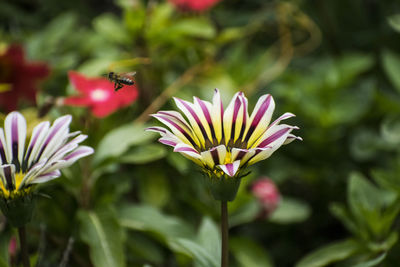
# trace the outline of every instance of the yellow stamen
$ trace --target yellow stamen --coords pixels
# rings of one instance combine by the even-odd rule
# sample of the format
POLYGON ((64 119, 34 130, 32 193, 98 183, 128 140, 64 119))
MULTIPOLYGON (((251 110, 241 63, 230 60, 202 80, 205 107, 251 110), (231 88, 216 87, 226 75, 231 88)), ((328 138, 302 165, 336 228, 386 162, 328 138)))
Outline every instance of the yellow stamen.
POLYGON ((231 160, 231 152, 229 151, 227 151, 224 161, 223 165, 224 164, 232 163, 231 160))
POLYGON ((20 185, 22 181, 25 176, 25 174, 24 174, 20 172, 21 173, 17 173, 15 176, 15 177, 16 188, 17 190, 20 185))
MULTIPOLYGON (((11 194, 12 195, 13 195, 19 191, 18 189, 22 181, 25 176, 25 174, 20 172, 20 173, 15 174, 15 187, 16 189, 12 191, 11 192, 6 189, 4 184, 1 181, 0 184, 0 189, 2 194, 5 198, 9 198, 11 194)), ((23 189, 23 191, 24 193, 30 191, 30 190, 28 187, 27 189, 23 189)))

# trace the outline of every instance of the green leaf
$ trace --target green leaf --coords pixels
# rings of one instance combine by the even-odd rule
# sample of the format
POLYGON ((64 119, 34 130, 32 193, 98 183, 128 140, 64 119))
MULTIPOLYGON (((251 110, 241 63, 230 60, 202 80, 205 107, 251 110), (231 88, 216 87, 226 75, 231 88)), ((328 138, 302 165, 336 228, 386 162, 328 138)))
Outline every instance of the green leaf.
POLYGON ((359 53, 350 53, 345 55, 340 58, 335 63, 335 69, 336 67, 338 72, 339 76, 339 82, 336 86, 340 87, 344 84, 346 84, 353 80, 356 76, 366 71, 372 67, 374 63, 374 57, 371 55, 359 53))
POLYGON ((395 192, 399 195, 400 195, 400 179, 398 175, 400 172, 400 162, 396 162, 390 169, 385 169, 373 170, 372 172, 372 176, 377 183, 382 187, 388 190, 391 190, 395 192))
POLYGON ((400 14, 394 14, 396 15, 389 16, 387 19, 388 22, 391 27, 395 30, 400 33, 400 14))
POLYGON ((356 225, 351 215, 344 205, 340 203, 332 203, 334 204, 330 205, 330 210, 333 215, 342 222, 342 223, 347 229, 349 231, 355 235, 361 235, 361 229, 356 225))
POLYGON ((198 241, 201 246, 209 253, 216 262, 220 262, 221 258, 221 241, 219 228, 217 226, 211 219, 206 217, 202 221, 198 235, 198 241))
POLYGON ((229 221, 230 227, 235 226, 242 224, 248 223, 252 221, 259 215, 261 210, 261 206, 256 199, 253 199, 245 203, 238 207, 236 211, 231 214, 230 215, 229 221))
POLYGON ((2 233, 1 231, 0 240, 0 267, 8 267, 9 257, 9 252, 8 250, 10 242, 11 236, 11 231, 4 231, 4 229, 2 233))
POLYGON ((271 222, 283 224, 296 223, 301 222, 307 219, 311 212, 309 206, 305 203, 299 200, 291 199, 292 198, 283 197, 276 211, 272 213, 271 217, 269 219, 271 222))
POLYGON ((78 19, 76 15, 72 13, 61 13, 63 14, 58 16, 47 24, 45 28, 38 34, 32 36, 28 43, 28 47, 27 47, 29 54, 35 55, 36 58, 42 59, 46 59, 60 49, 60 47, 65 47, 65 42, 68 42, 68 38, 73 33, 76 26, 78 22, 78 19), (45 45, 46 49, 42 49, 45 45))
POLYGON ((385 258, 386 257, 386 253, 382 253, 382 254, 370 260, 354 265, 353 267, 372 267, 377 265, 382 262, 385 258))
POLYGON ((400 55, 396 54, 389 50, 385 50, 382 52, 382 56, 383 66, 387 76, 397 90, 400 91, 400 74, 399 76, 400 70, 400 55))
POLYGON ((136 145, 142 144, 154 139, 155 135, 154 133, 148 132, 145 131, 145 126, 143 125, 129 123, 111 131, 102 139, 96 151, 94 159, 95 163, 99 163, 104 160, 111 157, 118 157, 127 151, 129 147, 136 145))
POLYGON ((105 40, 112 40, 113 42, 120 43, 127 43, 131 40, 130 39, 129 35, 124 26, 116 16, 112 14, 102 14, 93 21, 94 27, 97 32, 102 35, 107 39, 105 40))
POLYGON ((356 173, 352 173, 350 176, 350 180, 348 188, 348 199, 350 208, 353 214, 357 215, 359 210, 377 211, 392 204, 396 199, 396 195, 390 192, 383 191, 375 186, 361 175, 362 174, 356 173))
POLYGON ((336 99, 327 105, 325 105, 321 102, 323 109, 323 116, 319 115, 320 123, 327 124, 340 124, 359 120, 360 117, 367 111, 370 104, 372 102, 375 90, 375 83, 373 80, 363 79, 355 88, 349 89, 351 92, 346 91, 341 93, 335 97, 336 99), (325 119, 328 122, 324 122, 325 119))
POLYGON ((147 203, 160 208, 164 206, 170 202, 171 193, 170 184, 165 172, 159 168, 151 168, 146 171, 145 176, 142 176, 139 180, 139 188, 140 186, 139 194, 141 202, 147 203))
POLYGON ((148 145, 144 145, 133 149, 128 153, 121 158, 120 161, 124 163, 143 164, 158 160, 164 157, 167 153, 165 146, 158 144, 150 144, 148 145))
POLYGON ((119 2, 125 1, 129 3, 127 4, 129 7, 125 9, 124 16, 124 20, 126 27, 131 31, 129 32, 134 32, 142 30, 147 18, 146 14, 146 10, 147 9, 143 8, 138 2, 136 8, 132 8, 131 6, 131 2, 123 0, 119 2))
POLYGON ((219 261, 218 261, 203 247, 197 243, 189 239, 188 239, 181 238, 176 240, 176 245, 180 247, 182 251, 191 256, 195 259, 198 266, 205 267, 219 267, 220 265, 219 261))
POLYGON ((97 267, 121 267, 125 266, 125 261, 123 245, 122 230, 117 220, 114 216, 114 213, 109 210, 102 210, 101 213, 93 211, 87 211, 79 210, 78 216, 80 223, 79 233, 82 240, 89 246, 91 262, 97 267))
POLYGON ((232 28, 227 28, 222 30, 220 34, 218 36, 216 41, 220 44, 224 44, 230 42, 243 38, 243 37, 249 29, 246 27, 230 27, 232 28))
POLYGON ((379 153, 381 148, 383 144, 382 139, 374 130, 367 128, 363 128, 358 130, 354 131, 351 142, 350 147, 352 155, 357 159, 361 160, 365 160, 372 159, 379 153))
POLYGON ((102 74, 106 73, 106 71, 109 67, 112 64, 113 60, 109 58, 98 58, 94 59, 87 60, 82 64, 81 64, 79 68, 79 72, 83 73, 89 76, 99 76, 102 74))
POLYGON ((385 118, 385 119, 381 125, 381 134, 383 139, 387 142, 389 146, 398 146, 400 143, 400 117, 398 116, 392 116, 385 118))
POLYGON ((365 229, 371 232, 375 238, 381 238, 387 235, 391 225, 398 212, 398 206, 396 202, 397 197, 394 192, 383 190, 375 186, 360 174, 356 173, 352 173, 350 176, 350 181, 348 187, 348 192, 347 196, 350 210, 356 220, 359 227, 365 227, 365 229))
POLYGON ((147 236, 142 234, 142 233, 130 231, 128 234, 126 242, 126 250, 129 256, 129 258, 133 258, 140 261, 142 260, 153 263, 158 266, 162 266, 164 258, 164 252, 165 248, 159 245, 158 243, 147 236))
POLYGON ((195 235, 191 226, 179 218, 163 214, 160 211, 153 207, 148 205, 124 205, 119 212, 119 220, 122 226, 130 229, 149 232, 151 233, 162 242, 167 244, 172 249, 176 251, 181 249, 176 247, 174 242, 179 238, 186 238, 193 239, 195 235))
POLYGON ((235 258, 239 264, 238 267, 257 267, 261 266, 266 267, 272 267, 273 263, 267 253, 262 246, 250 239, 242 237, 234 237, 236 238, 231 238, 230 243, 230 248, 235 258))
POLYGON ((171 150, 170 150, 167 155, 166 159, 170 165, 171 164, 174 167, 182 174, 187 174, 190 170, 190 166, 191 162, 186 159, 179 153, 174 152, 171 150))
POLYGON ((331 263, 346 259, 355 253, 356 253, 359 248, 356 242, 352 240, 345 240, 343 241, 335 242, 318 249, 315 251, 309 254, 299 261, 295 266, 298 267, 315 267, 326 266, 331 263))
POLYGON ((173 24, 169 28, 165 29, 165 33, 171 38, 175 36, 189 36, 198 38, 211 39, 216 35, 216 31, 212 25, 209 20, 204 17, 195 17, 183 19, 173 24))

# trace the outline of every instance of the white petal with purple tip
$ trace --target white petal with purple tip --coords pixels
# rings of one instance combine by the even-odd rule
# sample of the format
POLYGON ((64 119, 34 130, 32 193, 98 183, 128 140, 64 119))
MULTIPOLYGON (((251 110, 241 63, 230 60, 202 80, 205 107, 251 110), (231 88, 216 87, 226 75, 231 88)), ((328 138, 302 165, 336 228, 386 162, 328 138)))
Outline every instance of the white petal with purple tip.
POLYGON ((239 168, 240 164, 240 160, 235 161, 235 162, 222 165, 218 165, 219 168, 226 174, 231 177, 234 177, 239 168))

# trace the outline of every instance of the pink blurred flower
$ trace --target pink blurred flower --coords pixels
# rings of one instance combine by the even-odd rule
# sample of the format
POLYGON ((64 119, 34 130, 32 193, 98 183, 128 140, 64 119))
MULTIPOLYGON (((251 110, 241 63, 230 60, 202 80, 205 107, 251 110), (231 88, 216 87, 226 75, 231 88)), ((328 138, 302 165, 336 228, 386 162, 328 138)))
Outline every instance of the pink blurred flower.
POLYGON ((134 85, 130 86, 125 86, 117 92, 114 91, 114 84, 105 78, 88 78, 77 72, 69 71, 69 77, 70 81, 77 91, 79 91, 81 94, 77 96, 72 96, 64 99, 63 102, 65 105, 74 106, 88 107, 92 110, 93 115, 100 118, 105 117, 123 107, 128 106, 135 101, 138 95, 138 90, 134 85))
POLYGON ((262 207, 262 217, 266 217, 270 215, 277 208, 280 201, 280 194, 278 189, 274 182, 270 179, 266 177, 261 177, 261 179, 257 180, 252 184, 251 189, 252 194, 257 198, 260 203, 262 207))
POLYGON ((198 12, 204 11, 210 8, 222 0, 169 0, 169 2, 176 6, 179 9, 185 11, 200 11, 198 12))
POLYGON ((15 257, 17 252, 17 242, 15 237, 13 236, 10 240, 8 248, 8 252, 10 257, 15 257))
POLYGON ((10 86, 9 90, 0 93, 0 107, 4 108, 6 112, 9 112, 17 109, 18 102, 23 99, 35 104, 36 103, 37 81, 46 78, 50 72, 49 66, 44 63, 34 62, 26 62, 23 49, 20 45, 13 44, 8 47, 5 53, 0 54, 0 84, 10 86))

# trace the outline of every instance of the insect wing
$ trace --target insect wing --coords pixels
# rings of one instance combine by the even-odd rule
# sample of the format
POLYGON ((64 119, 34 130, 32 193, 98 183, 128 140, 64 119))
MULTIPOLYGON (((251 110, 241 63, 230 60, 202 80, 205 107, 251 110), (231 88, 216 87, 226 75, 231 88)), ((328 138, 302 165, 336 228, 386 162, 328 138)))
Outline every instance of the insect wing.
POLYGON ((136 71, 131 72, 119 74, 122 76, 126 77, 131 78, 136 75, 136 71))

